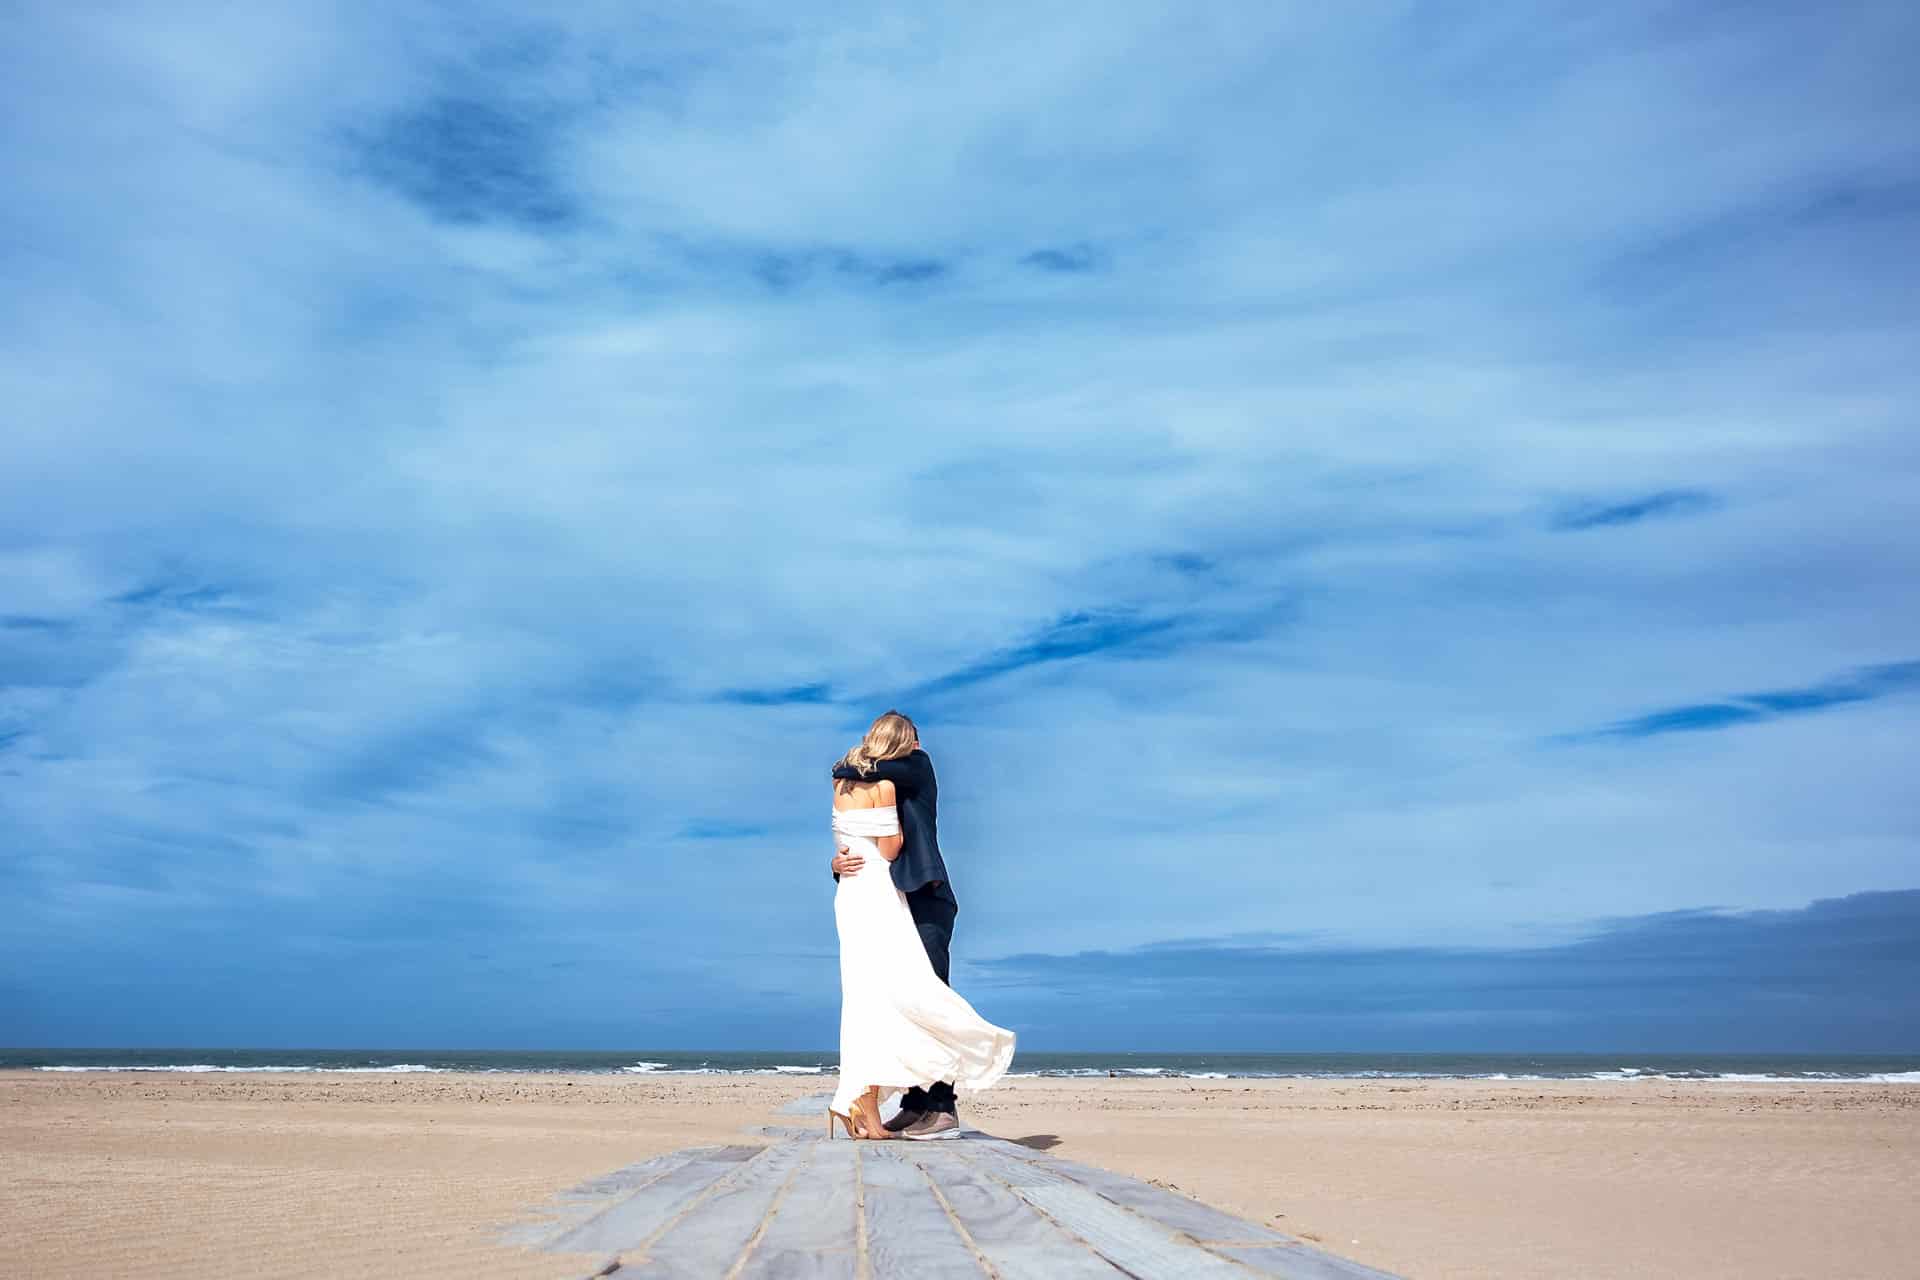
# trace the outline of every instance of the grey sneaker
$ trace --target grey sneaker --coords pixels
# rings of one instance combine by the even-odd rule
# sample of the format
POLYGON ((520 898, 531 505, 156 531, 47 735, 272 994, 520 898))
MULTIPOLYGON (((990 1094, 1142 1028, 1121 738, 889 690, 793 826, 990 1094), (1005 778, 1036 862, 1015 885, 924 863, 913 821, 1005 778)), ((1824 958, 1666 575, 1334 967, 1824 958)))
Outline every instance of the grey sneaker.
POLYGON ((921 1120, 928 1113, 918 1110, 903 1109, 891 1119, 885 1122, 884 1127, 891 1132, 898 1133, 912 1126, 921 1120))
POLYGON ((959 1123, 955 1114, 946 1112, 929 1112, 902 1132, 900 1136, 915 1140, 936 1140, 957 1138, 961 1136, 959 1123))

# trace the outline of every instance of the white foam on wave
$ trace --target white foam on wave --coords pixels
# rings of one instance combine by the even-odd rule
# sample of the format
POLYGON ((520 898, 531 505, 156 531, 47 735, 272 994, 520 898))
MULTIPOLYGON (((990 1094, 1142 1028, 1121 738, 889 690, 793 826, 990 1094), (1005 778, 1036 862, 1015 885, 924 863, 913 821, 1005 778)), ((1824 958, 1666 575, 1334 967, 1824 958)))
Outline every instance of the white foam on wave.
POLYGON ((1920 1071, 1907 1071, 1850 1075, 1828 1072, 1809 1073, 1805 1075, 1783 1075, 1763 1073, 1724 1073, 1712 1078, 1724 1081, 1743 1082, 1820 1084, 1900 1083, 1920 1084, 1920 1071))
POLYGON ((37 1066, 34 1070, 62 1072, 116 1072, 220 1073, 297 1072, 313 1072, 320 1069, 309 1066, 262 1067, 258 1066, 225 1066, 210 1064, 157 1065, 136 1065, 117 1066, 71 1065, 37 1066))
MULTIPOLYGON (((1748 1073, 1726 1072, 1717 1074, 1707 1078, 1731 1082, 1779 1082, 1783 1081, 1806 1082, 1823 1082, 1823 1078, 1819 1077, 1812 1078, 1783 1076, 1773 1073, 1748 1073)), ((1827 1077, 1827 1079, 1839 1079, 1836 1077, 1827 1077)))
POLYGON ((642 1062, 618 1069, 624 1073, 638 1074, 733 1075, 806 1075, 837 1074, 837 1067, 782 1065, 767 1067, 726 1068, 708 1066, 674 1067, 669 1064, 642 1062))
POLYGON ((1569 1075, 1495 1072, 1475 1074, 1435 1072, 1366 1070, 1346 1072, 1182 1072, 1161 1068, 1118 1067, 1041 1069, 1006 1072, 1009 1078, 1074 1078, 1120 1076, 1155 1078, 1223 1079, 1388 1080, 1482 1080, 1490 1082, 1610 1081, 1621 1082, 1676 1082, 1711 1081, 1770 1083, 1881 1083, 1920 1084, 1920 1071, 1850 1074, 1812 1071, 1807 1074, 1667 1072, 1635 1068, 1626 1068, 1569 1075))
MULTIPOLYGON (((1812 1072, 1801 1074, 1722 1072, 1713 1073, 1701 1072, 1670 1073, 1626 1069, 1619 1072, 1596 1072, 1580 1078, 1599 1080, 1693 1083, 1698 1082, 1818 1084, 1899 1083, 1920 1083, 1920 1071, 1854 1074, 1827 1072, 1812 1072)), ((1553 1079, 1565 1077, 1524 1076, 1517 1079, 1553 1079)))
POLYGON ((388 1066, 346 1067, 322 1067, 307 1065, 269 1066, 235 1066, 208 1064, 155 1065, 137 1064, 118 1066, 79 1065, 55 1065, 35 1066, 34 1070, 55 1072, 129 1072, 182 1073, 321 1073, 340 1074, 363 1073, 441 1073, 451 1070, 419 1064, 396 1064, 388 1066))

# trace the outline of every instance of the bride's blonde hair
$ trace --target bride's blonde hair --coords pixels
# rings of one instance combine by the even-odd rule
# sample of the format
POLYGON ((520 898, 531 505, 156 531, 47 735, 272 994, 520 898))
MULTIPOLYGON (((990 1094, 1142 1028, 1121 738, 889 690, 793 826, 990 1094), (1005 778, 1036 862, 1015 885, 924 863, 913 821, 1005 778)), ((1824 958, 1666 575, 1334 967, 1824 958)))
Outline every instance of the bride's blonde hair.
POLYGON ((917 729, 909 718, 894 710, 889 710, 875 720, 860 743, 847 752, 842 761, 863 775, 870 772, 875 761, 898 758, 909 754, 913 744, 917 739, 917 729))

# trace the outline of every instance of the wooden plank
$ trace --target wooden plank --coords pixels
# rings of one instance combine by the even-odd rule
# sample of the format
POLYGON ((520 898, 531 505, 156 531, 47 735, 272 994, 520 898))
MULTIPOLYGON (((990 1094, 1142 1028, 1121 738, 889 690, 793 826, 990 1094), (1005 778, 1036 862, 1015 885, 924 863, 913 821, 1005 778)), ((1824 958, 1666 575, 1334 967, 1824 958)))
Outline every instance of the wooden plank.
POLYGON ((693 1204, 638 1255, 624 1254, 618 1275, 644 1277, 725 1276, 746 1251, 808 1155, 807 1148, 794 1142, 772 1147, 719 1182, 705 1198, 693 1204))
POLYGON ((1088 1243, 1089 1247, 1125 1272, 1144 1280, 1245 1280, 1246 1273, 1240 1266, 1205 1250, 1188 1239, 1111 1202, 1089 1188, 1078 1184, 1022 1186, 1014 1192, 1055 1222, 1088 1243))
POLYGON ((918 1165, 898 1149, 909 1144, 893 1142, 869 1144, 861 1153, 861 1172, 868 1258, 873 1277, 925 1277, 929 1280, 981 1280, 986 1274, 969 1245, 961 1237, 918 1165))
POLYGON ((1215 1247, 1214 1251, 1231 1258, 1264 1275, 1280 1277, 1284 1280, 1398 1280, 1391 1274, 1299 1244, 1248 1248, 1215 1247))
POLYGON ((1210 1207, 1188 1197, 1115 1172, 1053 1158, 1047 1167, 1162 1225, 1200 1241, 1243 1244, 1286 1243, 1290 1237, 1253 1222, 1210 1207))
POLYGON ((547 1204, 540 1207, 542 1220, 512 1224, 503 1229, 502 1243, 535 1248, 550 1248, 552 1242, 582 1222, 603 1211, 614 1199, 645 1185, 705 1154, 717 1151, 719 1147, 703 1147, 669 1153, 598 1176, 559 1193, 547 1204))
POLYGON ((1207 1252, 1185 1236, 1138 1215, 1057 1171, 1058 1161, 1031 1161, 1008 1154, 1003 1143, 953 1144, 965 1158, 1121 1270, 1139 1277, 1244 1277, 1246 1273, 1220 1257, 1207 1252))
POLYGON ((768 1220, 764 1233, 734 1275, 740 1280, 850 1280, 858 1274, 858 1241, 856 1149, 862 1144, 850 1141, 804 1143, 806 1156, 768 1220))
POLYGON ((585 1181, 561 1193, 557 1198, 563 1200, 602 1198, 634 1189, 653 1180, 665 1172, 720 1149, 716 1145, 679 1150, 635 1163, 585 1181))
POLYGON ((1119 1280, 1124 1274, 1039 1213, 1007 1188, 946 1149, 956 1143, 912 1143, 904 1153, 920 1166, 978 1250, 1002 1280, 1119 1280))
POLYGON ((558 1236, 545 1247, 558 1252, 620 1252, 643 1243, 694 1198, 743 1162, 768 1149, 760 1146, 721 1147, 701 1155, 628 1194, 598 1214, 558 1236))
POLYGON ((1031 1161, 1014 1157, 1001 1148, 1008 1144, 952 1142, 943 1145, 957 1156, 1011 1188, 1052 1185, 1075 1185, 1072 1180, 1051 1168, 1053 1161, 1031 1161))
POLYGON ((1254 1269, 1282 1268, 1265 1273, 1300 1277, 1307 1280, 1396 1280, 1389 1274, 1311 1247, 1288 1235, 1121 1174, 1039 1153, 1001 1139, 973 1149, 1002 1163, 1007 1177, 1022 1185, 1057 1185, 1062 1181, 1077 1182, 1130 1209, 1194 1240, 1213 1252, 1230 1257, 1254 1269))

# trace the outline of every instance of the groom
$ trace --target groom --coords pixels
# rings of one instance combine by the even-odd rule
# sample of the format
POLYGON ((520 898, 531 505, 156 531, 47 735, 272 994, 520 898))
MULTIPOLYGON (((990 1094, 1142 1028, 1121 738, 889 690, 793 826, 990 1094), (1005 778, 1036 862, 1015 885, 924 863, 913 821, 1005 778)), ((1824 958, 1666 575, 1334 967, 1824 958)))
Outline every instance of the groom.
MULTIPOLYGON (((835 779, 888 780, 895 784, 903 844, 890 869, 895 886, 903 893, 933 969, 942 982, 949 982, 949 949, 957 907, 937 841, 937 784, 930 758, 921 748, 915 727, 911 750, 907 756, 874 762, 873 771, 863 775, 844 763, 833 769, 835 779)), ((942 1080, 929 1088, 913 1087, 903 1096, 900 1111, 885 1127, 908 1138, 922 1140, 950 1138, 959 1136, 954 1085, 942 1080)), ((835 877, 859 872, 865 861, 842 844, 831 863, 835 877)))

